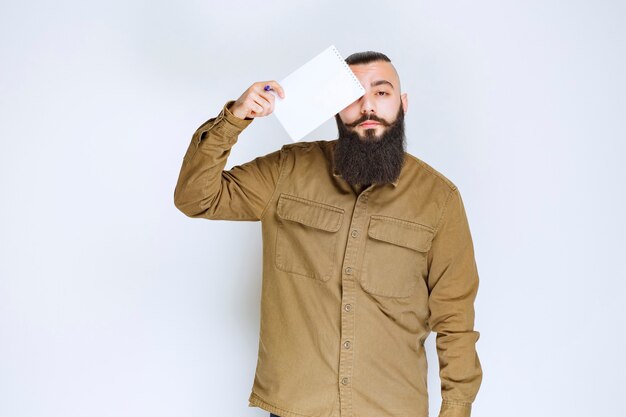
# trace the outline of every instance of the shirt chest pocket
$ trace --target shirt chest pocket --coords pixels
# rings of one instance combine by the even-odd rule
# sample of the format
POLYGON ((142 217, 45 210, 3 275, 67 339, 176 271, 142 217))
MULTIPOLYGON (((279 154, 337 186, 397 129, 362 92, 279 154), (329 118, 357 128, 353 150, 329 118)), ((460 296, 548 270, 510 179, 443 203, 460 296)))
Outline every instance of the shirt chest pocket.
POLYGON ((394 297, 406 297, 415 293, 416 287, 428 276, 427 256, 434 234, 433 230, 426 226, 416 223, 391 217, 376 215, 371 215, 368 227, 368 235, 366 243, 363 268, 360 278, 361 284, 366 292, 376 295, 394 297))
POLYGON ((280 270, 305 276, 323 281, 330 279, 337 271, 338 266, 337 257, 339 231, 343 218, 344 210, 324 203, 282 193, 277 204, 277 215, 278 219, 275 250, 275 265, 280 270))

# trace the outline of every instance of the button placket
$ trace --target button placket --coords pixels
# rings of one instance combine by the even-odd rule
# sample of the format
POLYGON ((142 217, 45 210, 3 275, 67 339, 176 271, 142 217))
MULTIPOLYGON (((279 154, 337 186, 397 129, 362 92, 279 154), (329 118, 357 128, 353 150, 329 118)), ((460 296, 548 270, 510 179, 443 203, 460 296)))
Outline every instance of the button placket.
POLYGON ((360 231, 364 226, 366 219, 366 212, 368 196, 365 191, 357 199, 353 210, 350 228, 351 239, 348 239, 343 262, 345 272, 341 275, 342 281, 342 300, 343 308, 341 312, 341 333, 342 347, 340 351, 339 371, 338 380, 339 384, 340 416, 345 417, 354 417, 354 413, 352 401, 352 375, 354 363, 355 314, 356 290, 356 281, 354 277, 359 272, 356 268, 359 255, 360 231))

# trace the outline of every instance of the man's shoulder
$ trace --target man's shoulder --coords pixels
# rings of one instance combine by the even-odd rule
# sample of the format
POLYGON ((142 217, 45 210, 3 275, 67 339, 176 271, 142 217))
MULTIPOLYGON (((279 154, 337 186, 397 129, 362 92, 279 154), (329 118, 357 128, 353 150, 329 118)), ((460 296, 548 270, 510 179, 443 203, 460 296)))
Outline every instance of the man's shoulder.
POLYGON ((406 163, 410 164, 416 174, 422 177, 420 181, 428 180, 441 186, 447 190, 450 191, 457 189, 457 186, 447 177, 438 170, 423 160, 405 151, 406 159, 406 163))

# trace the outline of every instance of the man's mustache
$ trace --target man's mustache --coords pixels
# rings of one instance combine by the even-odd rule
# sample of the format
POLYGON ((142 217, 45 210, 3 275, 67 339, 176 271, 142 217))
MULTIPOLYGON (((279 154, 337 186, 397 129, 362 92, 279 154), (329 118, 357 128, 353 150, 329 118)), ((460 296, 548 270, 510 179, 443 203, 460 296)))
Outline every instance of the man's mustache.
POLYGON ((355 127, 361 123, 367 121, 374 121, 378 122, 382 125, 385 126, 389 126, 390 124, 383 119, 377 117, 377 116, 373 115, 365 116, 364 114, 364 116, 358 119, 354 122, 349 124, 345 124, 346 126, 351 127, 355 127))

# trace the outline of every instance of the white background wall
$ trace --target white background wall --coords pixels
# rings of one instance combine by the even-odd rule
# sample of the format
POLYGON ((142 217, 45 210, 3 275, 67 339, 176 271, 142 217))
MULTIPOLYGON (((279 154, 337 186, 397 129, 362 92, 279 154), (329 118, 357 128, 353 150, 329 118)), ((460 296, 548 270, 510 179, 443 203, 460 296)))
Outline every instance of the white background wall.
MULTIPOLYGON (((476 329, 482 333, 477 346, 485 376, 473 409, 473 416, 617 416, 623 413, 626 311, 624 158, 626 93, 626 3, 619 1, 513 1, 399 2, 347 1, 283 2, 129 1, 92 2, 61 0, 54 2, 1 2, 0 20, 0 417, 267 416, 267 412, 246 406, 255 371, 259 324, 261 256, 260 223, 190 220, 173 207, 173 192, 183 155, 194 130, 257 80, 280 79, 333 43, 343 55, 370 49, 385 52, 397 67, 410 102, 406 120, 409 151, 434 166, 461 188, 473 235, 481 280, 476 306, 476 329)), ((272 115, 252 122, 233 149, 227 168, 279 148, 290 139, 272 115)), ((427 342, 430 371, 431 416, 436 416, 440 402, 437 358, 432 333, 427 342)), ((333 139, 337 132, 332 119, 304 139, 333 139)))

